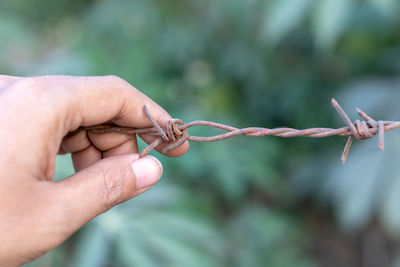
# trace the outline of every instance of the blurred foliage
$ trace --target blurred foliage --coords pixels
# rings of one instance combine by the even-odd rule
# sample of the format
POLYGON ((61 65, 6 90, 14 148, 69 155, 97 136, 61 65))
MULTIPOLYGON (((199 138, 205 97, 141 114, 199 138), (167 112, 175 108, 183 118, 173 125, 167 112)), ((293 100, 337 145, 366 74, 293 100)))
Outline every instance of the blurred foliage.
MULTIPOLYGON (((399 75, 400 67, 400 3, 395 0, 259 0, 183 1, 179 0, 51 1, 2 0, 0 4, 0 72, 15 75, 49 75, 53 74, 94 75, 115 74, 129 81, 160 104, 173 115, 185 121, 200 119, 223 122, 239 127, 251 126, 308 128, 313 126, 340 127, 343 123, 328 103, 334 95, 349 112, 357 105, 376 119, 398 120, 399 75)), ((89 224, 56 250, 29 266, 353 266, 355 262, 365 267, 365 255, 379 259, 380 250, 366 251, 364 247, 379 246, 368 238, 371 229, 382 229, 385 243, 396 247, 387 252, 388 263, 379 262, 379 266, 391 266, 399 262, 398 237, 400 233, 400 171, 396 156, 400 151, 396 132, 386 134, 387 147, 383 153, 376 150, 376 139, 356 143, 345 166, 341 166, 339 159, 344 140, 338 137, 314 140, 303 138, 288 139, 239 137, 217 143, 192 144, 188 154, 178 159, 161 158, 165 167, 164 179, 153 190, 106 213, 89 224), (345 247, 355 247, 348 256, 327 245, 319 246, 321 238, 328 240, 322 244, 334 244, 333 237, 325 232, 334 232, 345 247), (318 234, 313 227, 316 223, 326 230, 318 234), (354 245, 354 240, 360 240, 360 246, 354 245)), ((69 157, 62 157, 57 160, 56 178, 66 177, 73 172, 69 157)), ((213 134, 215 130, 199 128, 191 132, 200 135, 213 134)))

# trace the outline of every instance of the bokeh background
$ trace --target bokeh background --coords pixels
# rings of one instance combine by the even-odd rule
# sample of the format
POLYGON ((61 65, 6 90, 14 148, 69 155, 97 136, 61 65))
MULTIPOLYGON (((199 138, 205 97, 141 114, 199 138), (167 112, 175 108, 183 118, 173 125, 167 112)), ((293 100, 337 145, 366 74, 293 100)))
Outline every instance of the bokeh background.
MULTIPOLYGON (((237 127, 260 126, 271 128, 285 126, 298 128, 319 127, 342 127, 344 123, 330 105, 330 97, 336 97, 354 120, 356 105, 376 119, 400 120, 400 5, 398 0, 210 0, 193 1, 173 0, 35 0, 1 0, 0 5, 0 73, 14 75, 117 75, 125 79, 163 106, 173 116, 188 121, 200 119, 226 123, 237 127)), ((163 180, 150 191, 113 209, 86 225, 63 245, 27 266, 144 266, 350 266, 400 266, 400 147, 399 132, 386 133, 386 149, 378 152, 376 139, 355 143, 345 166, 340 163, 340 156, 346 137, 333 137, 321 139, 262 137, 238 137, 216 143, 192 143, 189 152, 181 158, 171 159, 154 153, 164 164, 163 180)), ((56 180, 73 173, 70 157, 64 156, 57 159, 56 180)), ((216 130, 200 128, 191 130, 191 134, 212 135, 216 130)))

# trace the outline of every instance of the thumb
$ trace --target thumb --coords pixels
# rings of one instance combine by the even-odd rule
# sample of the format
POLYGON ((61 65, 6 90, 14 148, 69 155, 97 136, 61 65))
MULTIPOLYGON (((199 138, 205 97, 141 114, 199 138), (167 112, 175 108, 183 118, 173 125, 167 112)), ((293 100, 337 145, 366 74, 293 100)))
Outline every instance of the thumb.
POLYGON ((119 203, 126 201, 138 195, 152 187, 160 178, 162 174, 162 165, 157 159, 151 156, 146 156, 140 159, 138 154, 130 155, 117 156, 104 159, 77 173, 66 179, 56 183, 56 188, 58 212, 63 217, 69 222, 68 226, 72 232, 76 231, 84 224, 96 216, 108 210, 119 203))

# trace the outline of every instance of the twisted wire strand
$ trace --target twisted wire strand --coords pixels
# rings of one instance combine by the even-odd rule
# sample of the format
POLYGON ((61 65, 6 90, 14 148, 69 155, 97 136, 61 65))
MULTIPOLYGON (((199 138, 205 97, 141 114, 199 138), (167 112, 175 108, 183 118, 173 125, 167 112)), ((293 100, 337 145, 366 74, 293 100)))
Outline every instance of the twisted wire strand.
POLYGON ((114 125, 101 125, 81 127, 76 131, 70 134, 83 130, 98 134, 114 132, 127 135, 144 134, 152 135, 157 137, 153 142, 140 152, 141 157, 145 155, 163 143, 168 143, 161 152, 165 153, 178 147, 186 141, 203 142, 212 142, 222 140, 240 135, 251 136, 273 136, 289 138, 290 137, 299 137, 301 136, 315 138, 320 138, 337 135, 348 137, 345 147, 342 154, 342 162, 345 163, 354 138, 361 140, 370 139, 378 134, 379 138, 378 149, 384 150, 384 132, 395 129, 400 127, 400 121, 376 121, 369 116, 364 112, 357 108, 357 113, 363 120, 356 120, 353 124, 343 109, 335 99, 332 99, 332 104, 342 118, 348 126, 336 129, 330 128, 320 128, 298 129, 283 127, 271 129, 259 127, 250 127, 241 129, 218 123, 207 121, 194 121, 185 123, 178 119, 171 119, 167 124, 165 128, 161 127, 153 117, 146 106, 143 107, 145 114, 153 126, 145 128, 140 128, 122 127, 114 125), (216 128, 227 131, 226 133, 208 137, 194 136, 189 135, 188 129, 195 126, 206 126, 216 128))

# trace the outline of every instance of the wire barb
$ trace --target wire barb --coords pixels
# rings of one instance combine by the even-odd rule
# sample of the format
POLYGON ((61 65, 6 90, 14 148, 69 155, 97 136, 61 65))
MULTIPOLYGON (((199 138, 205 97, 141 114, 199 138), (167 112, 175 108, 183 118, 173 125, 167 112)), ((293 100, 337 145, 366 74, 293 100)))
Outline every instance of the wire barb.
POLYGON ((187 141, 202 142, 212 142, 222 140, 240 135, 251 136, 261 136, 296 137, 305 136, 303 137, 321 138, 335 135, 344 136, 348 136, 347 141, 342 154, 342 162, 345 163, 351 147, 354 138, 361 140, 370 139, 378 134, 379 138, 378 149, 384 150, 384 132, 400 127, 400 121, 376 121, 369 116, 364 112, 356 108, 357 113, 363 120, 357 120, 353 123, 343 109, 333 97, 331 101, 333 106, 348 126, 336 129, 328 128, 313 128, 301 130, 285 127, 271 129, 259 127, 252 127, 239 129, 231 126, 208 121, 196 121, 185 123, 178 119, 172 119, 168 121, 165 128, 161 127, 157 121, 153 118, 149 110, 145 105, 143 108, 145 114, 152 126, 145 128, 139 128, 123 127, 115 125, 101 125, 81 127, 77 130, 67 135, 73 135, 79 131, 84 130, 99 134, 106 133, 115 132, 128 135, 145 134, 157 137, 153 142, 140 152, 140 157, 144 156, 152 150, 163 144, 162 153, 166 153, 178 147, 187 141), (206 126, 228 131, 225 133, 213 136, 203 137, 189 135, 188 128, 196 126, 206 126))

